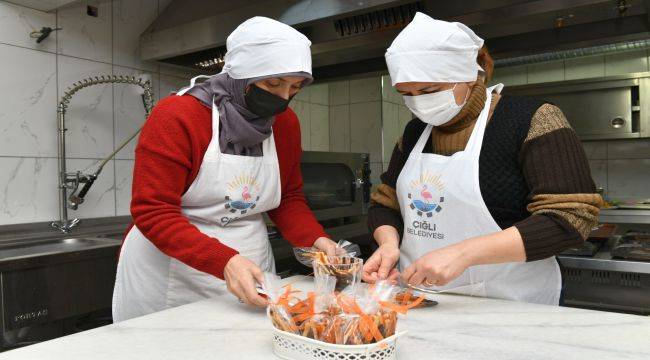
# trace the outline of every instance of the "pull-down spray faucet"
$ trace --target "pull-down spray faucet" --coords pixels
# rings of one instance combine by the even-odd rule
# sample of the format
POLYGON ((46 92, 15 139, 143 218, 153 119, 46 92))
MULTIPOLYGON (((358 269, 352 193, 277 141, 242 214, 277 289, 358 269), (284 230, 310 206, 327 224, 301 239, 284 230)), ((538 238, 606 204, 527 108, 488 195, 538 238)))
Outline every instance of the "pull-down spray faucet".
POLYGON ((59 102, 57 107, 58 127, 58 145, 59 203, 60 219, 51 223, 53 227, 63 232, 67 233, 80 222, 78 218, 68 219, 68 208, 76 210, 83 201, 85 196, 105 165, 129 142, 139 134, 140 128, 102 161, 94 173, 90 174, 84 174, 79 171, 75 172, 66 172, 66 161, 65 116, 67 108, 71 99, 76 92, 84 88, 95 85, 111 83, 131 84, 138 86, 143 90, 142 97, 146 118, 150 114, 153 104, 153 92, 150 81, 130 76, 107 75, 87 78, 77 82, 67 89, 59 102), (79 192, 79 184, 84 184, 79 192), (70 188, 70 196, 67 195, 70 188))

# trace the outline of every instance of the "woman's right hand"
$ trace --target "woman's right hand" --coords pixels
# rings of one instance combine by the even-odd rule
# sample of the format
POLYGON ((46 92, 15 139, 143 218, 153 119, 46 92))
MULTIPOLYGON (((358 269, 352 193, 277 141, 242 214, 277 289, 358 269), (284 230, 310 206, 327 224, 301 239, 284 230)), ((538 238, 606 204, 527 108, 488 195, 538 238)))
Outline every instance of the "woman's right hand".
POLYGON ((256 288, 256 284, 262 284, 264 279, 262 270, 254 263, 240 254, 234 256, 229 260, 224 269, 224 277, 229 291, 239 299, 245 303, 254 306, 264 307, 268 304, 268 300, 258 294, 256 288))
POLYGON ((380 246, 367 261, 363 268, 362 279, 368 283, 374 283, 380 280, 387 280, 391 282, 396 282, 400 274, 395 267, 399 259, 400 254, 399 245, 399 236, 396 229, 391 226, 381 226, 374 231, 374 238, 380 246))

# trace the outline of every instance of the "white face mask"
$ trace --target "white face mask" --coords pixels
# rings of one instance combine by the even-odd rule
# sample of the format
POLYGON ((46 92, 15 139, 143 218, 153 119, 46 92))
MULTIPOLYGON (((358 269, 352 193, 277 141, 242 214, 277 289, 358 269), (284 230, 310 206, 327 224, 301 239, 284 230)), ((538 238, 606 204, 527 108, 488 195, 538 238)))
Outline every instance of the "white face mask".
POLYGON ((428 94, 413 96, 404 96, 405 105, 409 108, 411 112, 424 122, 435 126, 439 126, 444 124, 451 120, 454 116, 458 114, 466 102, 469 91, 468 91, 465 99, 461 105, 457 105, 453 91, 457 84, 455 84, 453 88, 428 94))

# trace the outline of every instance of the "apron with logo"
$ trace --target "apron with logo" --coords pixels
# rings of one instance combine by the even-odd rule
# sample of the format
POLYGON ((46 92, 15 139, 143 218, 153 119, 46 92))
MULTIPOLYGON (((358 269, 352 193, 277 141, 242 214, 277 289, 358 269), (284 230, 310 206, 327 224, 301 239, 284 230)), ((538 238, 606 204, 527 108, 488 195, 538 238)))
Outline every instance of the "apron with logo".
MULTIPOLYGON (((225 154, 221 152, 219 142, 219 111, 213 103, 212 110, 212 138, 204 156, 199 172, 191 185, 181 198, 182 214, 203 233, 238 251, 243 256, 255 263, 264 271, 275 271, 273 255, 262 214, 279 206, 281 195, 279 166, 273 134, 263 142, 263 157, 254 157, 225 154)), ((113 317, 116 322, 227 293, 226 283, 212 275, 197 270, 161 252, 134 226, 127 235, 121 250, 113 298, 113 317)), ((193 78, 190 86, 180 91, 176 95, 182 95, 193 86, 197 78, 193 78)))
MULTIPOLYGON (((396 188, 404 225, 404 232, 399 265, 402 270, 430 251, 455 244, 469 238, 495 233, 502 230, 491 216, 481 194, 479 183, 479 159, 485 130, 488 120, 492 90, 500 92, 502 84, 487 89, 487 101, 476 123, 465 149, 450 156, 422 153, 423 149, 431 134, 432 125, 427 125, 410 155, 398 178, 396 188)), ((496 264, 472 266, 464 271, 461 276, 444 286, 431 286, 435 290, 445 290, 463 294, 543 304, 558 305, 561 286, 561 277, 559 267, 554 257, 532 262, 496 264)))

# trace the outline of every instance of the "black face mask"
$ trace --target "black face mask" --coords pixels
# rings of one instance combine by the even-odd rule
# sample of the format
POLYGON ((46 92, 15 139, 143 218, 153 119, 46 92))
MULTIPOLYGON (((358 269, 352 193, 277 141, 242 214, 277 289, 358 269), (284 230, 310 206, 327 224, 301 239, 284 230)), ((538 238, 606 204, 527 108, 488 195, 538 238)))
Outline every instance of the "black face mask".
POLYGON ((246 107, 247 109, 260 117, 269 117, 280 113, 286 110, 291 99, 285 99, 269 92, 261 88, 254 84, 252 84, 245 96, 246 107))

